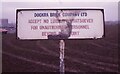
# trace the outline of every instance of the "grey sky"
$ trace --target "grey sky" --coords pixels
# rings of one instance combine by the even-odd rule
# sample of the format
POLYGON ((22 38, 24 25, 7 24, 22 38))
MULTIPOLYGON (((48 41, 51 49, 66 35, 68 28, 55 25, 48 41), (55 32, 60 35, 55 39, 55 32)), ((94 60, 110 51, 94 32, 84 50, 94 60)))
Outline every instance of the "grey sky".
POLYGON ((8 18, 9 20, 9 22, 15 22, 16 18, 16 9, 24 9, 22 8, 28 9, 29 7, 29 9, 33 8, 31 9, 36 8, 38 9, 43 8, 55 8, 59 7, 74 8, 101 8, 105 9, 105 21, 117 21, 118 19, 118 3, 116 2, 75 2, 77 3, 73 2, 75 3, 71 2, 72 3, 68 2, 63 2, 65 3, 59 2, 61 3, 55 2, 57 3, 53 2, 55 3, 51 2, 43 2, 45 3, 41 2, 3 2, 2 5, 2 12, 1 12, 2 14, 2 18, 8 18))

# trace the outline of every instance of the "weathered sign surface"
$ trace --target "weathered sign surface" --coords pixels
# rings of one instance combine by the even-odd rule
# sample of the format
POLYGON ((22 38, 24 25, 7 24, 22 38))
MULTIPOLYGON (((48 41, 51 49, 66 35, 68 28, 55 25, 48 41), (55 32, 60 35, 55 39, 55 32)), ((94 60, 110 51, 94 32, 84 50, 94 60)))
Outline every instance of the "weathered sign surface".
POLYGON ((104 34, 104 18, 103 9, 18 9, 17 12, 17 37, 20 39, 77 39, 94 38, 102 38, 104 34))

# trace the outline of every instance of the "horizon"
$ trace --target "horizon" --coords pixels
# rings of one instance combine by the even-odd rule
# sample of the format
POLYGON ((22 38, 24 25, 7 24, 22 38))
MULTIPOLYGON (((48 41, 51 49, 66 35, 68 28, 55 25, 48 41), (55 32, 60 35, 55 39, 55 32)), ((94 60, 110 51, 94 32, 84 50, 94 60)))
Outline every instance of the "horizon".
POLYGON ((0 18, 1 19, 5 19, 5 18, 9 19, 9 23, 16 23, 16 9, 34 9, 49 8, 81 8, 79 9, 88 8, 97 9, 101 8, 104 9, 104 14, 105 22, 108 21, 118 21, 118 3, 116 2, 72 2, 74 3, 68 2, 61 2, 63 3, 57 2, 2 2, 2 10, 1 15, 2 13, 2 18, 0 18))

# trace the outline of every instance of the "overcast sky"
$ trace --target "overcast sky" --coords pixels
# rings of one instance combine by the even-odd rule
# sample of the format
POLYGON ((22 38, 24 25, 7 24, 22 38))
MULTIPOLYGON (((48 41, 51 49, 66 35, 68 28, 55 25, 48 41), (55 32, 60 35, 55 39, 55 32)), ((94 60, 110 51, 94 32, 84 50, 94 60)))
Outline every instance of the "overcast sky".
POLYGON ((118 3, 116 2, 73 2, 75 3, 71 2, 3 2, 2 5, 2 13, 1 11, 2 15, 2 18, 8 18, 10 23, 15 22, 16 18, 16 9, 20 9, 19 8, 21 9, 26 8, 26 9, 30 8, 28 9, 33 8, 31 9, 36 8, 38 9, 43 8, 59 8, 57 7, 61 8, 65 8, 63 7, 70 8, 103 8, 105 11, 105 21, 117 21, 118 19, 118 3))

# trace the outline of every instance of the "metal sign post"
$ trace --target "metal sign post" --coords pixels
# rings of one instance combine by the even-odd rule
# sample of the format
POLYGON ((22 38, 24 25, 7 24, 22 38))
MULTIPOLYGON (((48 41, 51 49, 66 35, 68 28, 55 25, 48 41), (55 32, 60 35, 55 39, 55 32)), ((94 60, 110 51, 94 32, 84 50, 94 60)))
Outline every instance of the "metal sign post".
POLYGON ((64 74, 65 70, 63 69, 65 69, 64 62, 64 54, 65 44, 64 40, 60 40, 60 74, 64 74))

